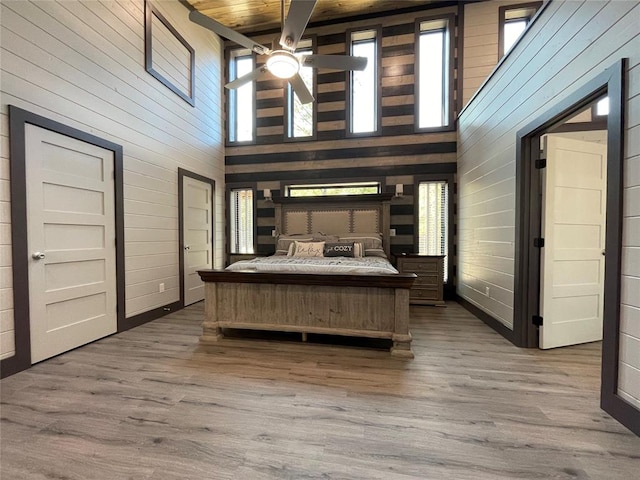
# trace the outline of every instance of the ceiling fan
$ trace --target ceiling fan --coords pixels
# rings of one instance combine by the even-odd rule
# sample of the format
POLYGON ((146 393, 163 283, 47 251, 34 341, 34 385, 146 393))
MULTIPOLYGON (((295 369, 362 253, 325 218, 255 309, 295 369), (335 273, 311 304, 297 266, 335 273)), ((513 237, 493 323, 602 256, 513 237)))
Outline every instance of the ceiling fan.
POLYGON ((189 15, 190 20, 210 30, 223 37, 249 49, 258 54, 268 56, 265 64, 249 73, 230 82, 224 86, 229 89, 236 89, 248 82, 260 79, 270 74, 288 81, 301 103, 306 104, 315 100, 299 73, 301 67, 326 68, 337 70, 365 70, 368 58, 342 55, 295 55, 295 49, 302 36, 316 4, 317 0, 291 0, 286 19, 284 17, 284 8, 285 0, 281 0, 281 16, 282 32, 279 42, 281 48, 272 50, 225 26, 213 19, 195 10, 191 11, 189 15))

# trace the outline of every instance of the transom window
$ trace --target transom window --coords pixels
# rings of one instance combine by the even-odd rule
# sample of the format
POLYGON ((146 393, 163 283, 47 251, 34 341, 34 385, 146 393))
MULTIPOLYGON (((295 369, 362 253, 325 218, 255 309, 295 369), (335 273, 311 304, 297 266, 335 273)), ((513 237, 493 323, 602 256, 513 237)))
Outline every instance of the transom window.
POLYGON ((418 98, 417 125, 418 129, 448 126, 449 122, 449 61, 450 43, 449 22, 448 18, 435 20, 420 21, 417 43, 417 75, 417 92, 418 98))
MULTIPOLYGON (((288 119, 287 134, 288 138, 297 138, 312 137, 314 133, 314 109, 315 102, 311 102, 303 105, 289 84, 288 83, 287 88, 288 119)), ((312 95, 314 95, 314 69, 307 66, 300 66, 299 74, 312 95)), ((296 56, 313 54, 312 39, 306 39, 298 42, 296 50, 296 56)))
POLYGON ((419 183, 418 192, 418 253, 422 255, 445 255, 444 262, 444 283, 448 281, 448 213, 448 181, 428 181, 419 183))
POLYGON ((231 189, 230 194, 230 253, 235 254, 250 254, 254 253, 254 193, 252 188, 244 188, 242 189, 231 189))
MULTIPOLYGON (((229 101, 228 136, 230 142, 242 142, 254 140, 254 127, 255 111, 254 92, 255 82, 251 81, 243 85, 239 88, 229 90, 228 97, 229 101)), ((255 66, 254 57, 250 50, 246 49, 231 51, 229 62, 229 81, 232 81, 253 71, 255 66)))
POLYGON ((355 182, 351 183, 317 184, 295 185, 290 185, 285 188, 286 194, 291 197, 325 196, 342 195, 379 194, 381 186, 379 182, 355 182))
POLYGON ((378 131, 378 84, 377 80, 378 74, 378 33, 376 29, 350 32, 350 55, 367 58, 367 65, 364 71, 350 71, 350 111, 349 128, 351 133, 366 133, 378 131))

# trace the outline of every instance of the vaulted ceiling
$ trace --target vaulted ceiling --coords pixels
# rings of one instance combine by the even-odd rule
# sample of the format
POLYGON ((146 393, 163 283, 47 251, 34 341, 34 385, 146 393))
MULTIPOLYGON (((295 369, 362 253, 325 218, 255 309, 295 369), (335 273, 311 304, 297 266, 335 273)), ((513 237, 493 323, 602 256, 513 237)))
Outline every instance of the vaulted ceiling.
MULTIPOLYGON (((281 22, 281 2, 277 0, 186 0, 194 7, 202 13, 216 20, 226 26, 243 33, 255 32, 280 28, 281 22)), ((419 7, 434 2, 433 0, 318 0, 312 16, 309 24, 337 19, 388 11, 394 11, 405 8, 419 7)), ((290 0, 285 0, 285 16, 289 6, 290 0)))

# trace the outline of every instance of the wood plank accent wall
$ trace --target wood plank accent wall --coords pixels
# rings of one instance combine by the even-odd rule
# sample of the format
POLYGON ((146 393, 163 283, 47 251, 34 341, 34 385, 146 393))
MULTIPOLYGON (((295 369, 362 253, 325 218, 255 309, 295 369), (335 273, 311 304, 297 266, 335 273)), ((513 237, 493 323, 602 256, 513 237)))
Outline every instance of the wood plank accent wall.
MULTIPOLYGON (((348 77, 345 72, 317 70, 317 134, 314 140, 284 141, 285 103, 283 81, 271 79, 256 83, 257 137, 254 145, 227 145, 225 161, 227 184, 254 185, 258 191, 257 214, 258 254, 270 254, 275 250, 271 232, 274 228, 273 205, 263 200, 262 190, 269 187, 274 195, 279 195, 282 184, 316 180, 320 182, 382 180, 386 192, 394 192, 396 183, 404 183, 404 196, 393 200, 391 208, 391 226, 398 234, 392 238, 392 253, 414 251, 414 223, 413 192, 414 175, 437 173, 456 173, 456 125, 431 133, 414 133, 414 92, 415 79, 414 64, 415 20, 427 16, 454 14, 458 24, 457 4, 442 8, 433 8, 418 12, 406 13, 307 29, 307 34, 316 36, 319 54, 347 54, 346 33, 348 29, 382 26, 382 78, 382 131, 380 136, 348 138, 346 112, 348 77)), ((456 24, 453 29, 455 41, 455 77, 459 76, 457 67, 459 28, 456 24)), ((256 41, 270 45, 276 33, 254 37, 256 41)), ((459 94, 457 87, 451 94, 458 100, 459 94)), ((257 65, 261 65, 265 58, 257 56, 257 65)))
MULTIPOLYGON (((216 180, 216 238, 224 239, 224 147, 221 117, 221 44, 218 37, 188 21, 188 9, 178 2, 157 2, 156 6, 196 50, 196 107, 190 106, 145 71, 144 58, 144 0, 90 2, 82 1, 26 1, 2 2, 1 10, 2 74, 0 120, 1 149, 0 158, 0 357, 6 358, 14 355, 14 335, 9 188, 8 104, 14 105, 124 146, 124 184, 126 283, 126 316, 130 317, 179 301, 177 168, 181 167, 216 180), (159 293, 159 282, 165 283, 165 292, 159 293)), ((216 245, 215 264, 222 267, 224 246, 222 240, 216 245)))
POLYGON ((458 169, 459 191, 459 278, 457 289, 459 295, 511 328, 513 324, 515 185, 515 133, 533 119, 584 84, 584 77, 591 78, 624 57, 629 58, 628 68, 624 157, 624 201, 621 318, 620 323, 621 341, 619 355, 619 394, 640 410, 640 251, 640 37, 637 20, 640 16, 640 2, 603 2, 552 2, 489 81, 459 117, 458 169), (485 287, 490 287, 490 295, 485 294, 485 287))

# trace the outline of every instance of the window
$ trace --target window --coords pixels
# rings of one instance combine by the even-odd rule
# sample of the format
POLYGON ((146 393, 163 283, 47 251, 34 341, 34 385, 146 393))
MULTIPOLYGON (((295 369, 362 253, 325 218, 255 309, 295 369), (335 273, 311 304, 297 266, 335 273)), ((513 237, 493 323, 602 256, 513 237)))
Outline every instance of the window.
POLYGON ((528 25, 535 14, 542 4, 542 2, 535 2, 509 6, 504 6, 499 8, 499 58, 503 57, 512 47, 520 37, 528 25))
POLYGON ((235 254, 250 254, 254 253, 254 196, 253 189, 232 189, 230 193, 230 253, 235 254))
MULTIPOLYGON (((311 102, 306 104, 302 104, 289 84, 287 87, 288 120, 287 133, 288 138, 297 138, 312 137, 314 133, 314 108, 315 102, 311 102)), ((299 73, 308 89, 311 94, 314 95, 314 69, 306 66, 301 66, 299 73)), ((313 54, 313 47, 311 38, 304 40, 300 40, 296 49, 296 56, 313 54)))
POLYGON ((418 98, 417 127, 421 129, 447 126, 449 122, 450 111, 449 102, 449 84, 450 48, 449 19, 418 21, 417 58, 417 94, 418 98))
POLYGON ((609 97, 607 96, 598 101, 595 106, 595 115, 598 116, 607 116, 609 112, 609 97))
POLYGON ((380 193, 380 182, 355 182, 353 183, 315 184, 299 185, 290 185, 285 188, 287 195, 291 197, 314 196, 345 195, 376 194, 380 193))
MULTIPOLYGON (((229 142, 242 142, 254 140, 254 121, 255 117, 254 98, 254 88, 255 82, 251 81, 236 89, 232 89, 228 91, 229 106, 228 127, 229 142)), ((229 69, 229 81, 232 81, 254 70, 254 57, 250 50, 234 50, 230 52, 229 69)))
POLYGON ((350 33, 350 55, 367 58, 367 65, 364 71, 353 71, 349 72, 350 80, 350 106, 349 131, 353 134, 378 132, 378 114, 379 110, 378 93, 378 40, 379 36, 378 31, 374 30, 355 31, 350 33))
POLYGON ((428 181, 419 183, 418 192, 418 253, 422 255, 445 255, 444 264, 444 283, 448 281, 448 251, 449 235, 448 214, 448 181, 428 181))

